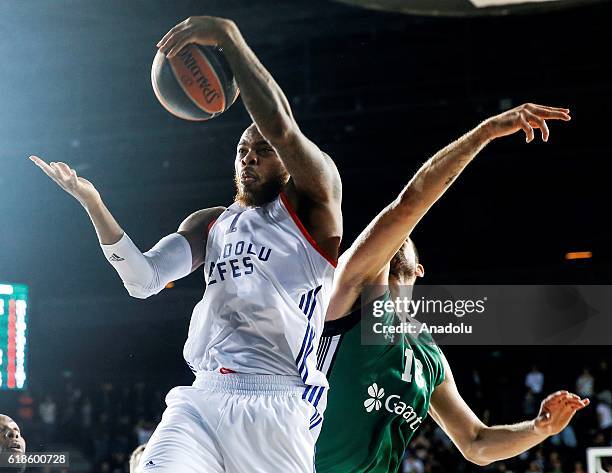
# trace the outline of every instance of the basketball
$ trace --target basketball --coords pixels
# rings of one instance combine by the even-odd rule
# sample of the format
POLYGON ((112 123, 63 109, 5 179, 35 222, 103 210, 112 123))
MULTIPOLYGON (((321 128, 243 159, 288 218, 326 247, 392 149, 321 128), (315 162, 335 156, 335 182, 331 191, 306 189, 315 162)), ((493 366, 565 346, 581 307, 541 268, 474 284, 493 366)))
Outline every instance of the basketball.
POLYGON ((194 44, 188 44, 178 54, 168 60, 164 54, 158 51, 152 64, 151 77, 153 89, 157 98, 164 108, 174 115, 182 119, 194 121, 204 121, 215 117, 227 110, 237 99, 239 92, 234 76, 221 49, 216 47, 202 46, 194 44))

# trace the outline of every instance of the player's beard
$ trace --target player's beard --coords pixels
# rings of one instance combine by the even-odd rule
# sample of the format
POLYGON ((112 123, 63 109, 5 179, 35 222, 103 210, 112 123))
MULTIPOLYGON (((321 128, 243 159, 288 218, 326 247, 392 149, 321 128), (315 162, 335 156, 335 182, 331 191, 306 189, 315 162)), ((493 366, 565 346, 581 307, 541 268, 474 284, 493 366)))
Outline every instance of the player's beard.
POLYGON ((415 278, 417 261, 413 259, 409 259, 406 255, 406 247, 412 243, 407 240, 402 245, 400 248, 392 258, 390 262, 390 274, 395 277, 407 280, 415 278))
POLYGON ((275 199, 280 193, 287 182, 289 177, 287 173, 281 173, 258 186, 257 189, 249 190, 241 183, 238 175, 235 175, 234 181, 237 191, 234 200, 242 206, 247 207, 261 206, 275 199))

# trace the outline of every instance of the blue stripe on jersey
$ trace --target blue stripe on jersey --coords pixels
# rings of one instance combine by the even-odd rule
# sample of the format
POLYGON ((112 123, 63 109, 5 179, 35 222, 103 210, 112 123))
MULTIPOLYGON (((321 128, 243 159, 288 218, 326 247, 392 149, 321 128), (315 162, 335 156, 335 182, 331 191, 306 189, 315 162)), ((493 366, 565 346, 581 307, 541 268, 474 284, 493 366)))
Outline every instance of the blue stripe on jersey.
POLYGON ((308 314, 308 310, 309 310, 312 299, 313 290, 309 290, 311 291, 308 291, 307 296, 306 303, 303 309, 304 314, 308 314))
POLYGON ((325 389, 324 387, 320 387, 320 389, 319 393, 316 397, 314 403, 315 408, 318 404, 323 393, 325 389))
POLYGON ((296 365, 300 363, 300 360, 303 354, 306 347, 308 337, 312 329, 312 328, 309 323, 305 334, 303 340, 300 350, 296 359, 296 365))
MULTIPOLYGON (((310 322, 317 304, 317 296, 322 287, 321 285, 300 296, 299 307, 307 317, 308 323, 307 327, 300 350, 296 359, 296 363, 300 375, 305 384, 308 377, 308 369, 307 362, 308 358, 314 350, 314 341, 316 333, 310 322)), ((312 404, 316 408, 325 388, 321 386, 307 385, 301 398, 306 400, 312 404)), ((323 420, 319 412, 316 410, 310 420, 311 429, 317 426, 323 420)))
POLYGON ((311 425, 309 430, 312 430, 314 428, 323 421, 323 418, 319 418, 315 423, 311 425))
POLYGON ((319 387, 315 387, 311 392, 308 398, 308 401, 312 403, 315 395, 319 389, 319 387))
MULTIPOLYGON (((315 309, 317 300, 316 299, 318 293, 322 287, 323 286, 319 286, 314 290, 314 294, 312 306, 308 314, 308 320, 310 321, 315 309)), ((306 311, 307 310, 303 311, 306 312, 306 311)))
POLYGON ((315 333, 314 329, 311 329, 306 351, 302 359, 301 363, 299 367, 299 372, 305 382, 307 378, 308 373, 308 369, 306 365, 306 360, 307 362, 308 357, 312 352, 314 348, 313 341, 315 337, 315 333))

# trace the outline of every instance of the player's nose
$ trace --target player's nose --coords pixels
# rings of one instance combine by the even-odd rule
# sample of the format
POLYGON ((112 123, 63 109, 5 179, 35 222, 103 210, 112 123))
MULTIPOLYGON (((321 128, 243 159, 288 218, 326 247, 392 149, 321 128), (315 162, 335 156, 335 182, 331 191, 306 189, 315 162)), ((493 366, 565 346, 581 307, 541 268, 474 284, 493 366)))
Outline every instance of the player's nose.
POLYGON ((247 154, 246 154, 242 157, 241 162, 243 166, 256 164, 257 162, 257 153, 253 150, 249 150, 247 154))

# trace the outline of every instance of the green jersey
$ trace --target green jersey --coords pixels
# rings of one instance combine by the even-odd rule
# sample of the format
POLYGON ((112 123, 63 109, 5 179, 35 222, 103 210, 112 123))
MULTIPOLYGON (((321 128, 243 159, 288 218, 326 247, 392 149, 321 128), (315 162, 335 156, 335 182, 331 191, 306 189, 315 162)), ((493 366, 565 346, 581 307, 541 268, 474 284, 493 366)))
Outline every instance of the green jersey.
MULTIPOLYGON (((363 345, 361 338, 362 324, 385 326, 397 325, 396 313, 388 312, 374 319, 371 308, 365 311, 357 310, 343 318, 326 323, 317 354, 319 366, 328 378, 330 386, 322 428, 316 447, 316 473, 396 473, 399 468, 409 441, 427 415, 431 396, 435 387, 444 380, 443 356, 429 334, 413 335, 388 335, 386 344, 374 345, 363 345)), ((388 292, 378 300, 387 301, 390 296, 388 292)))

